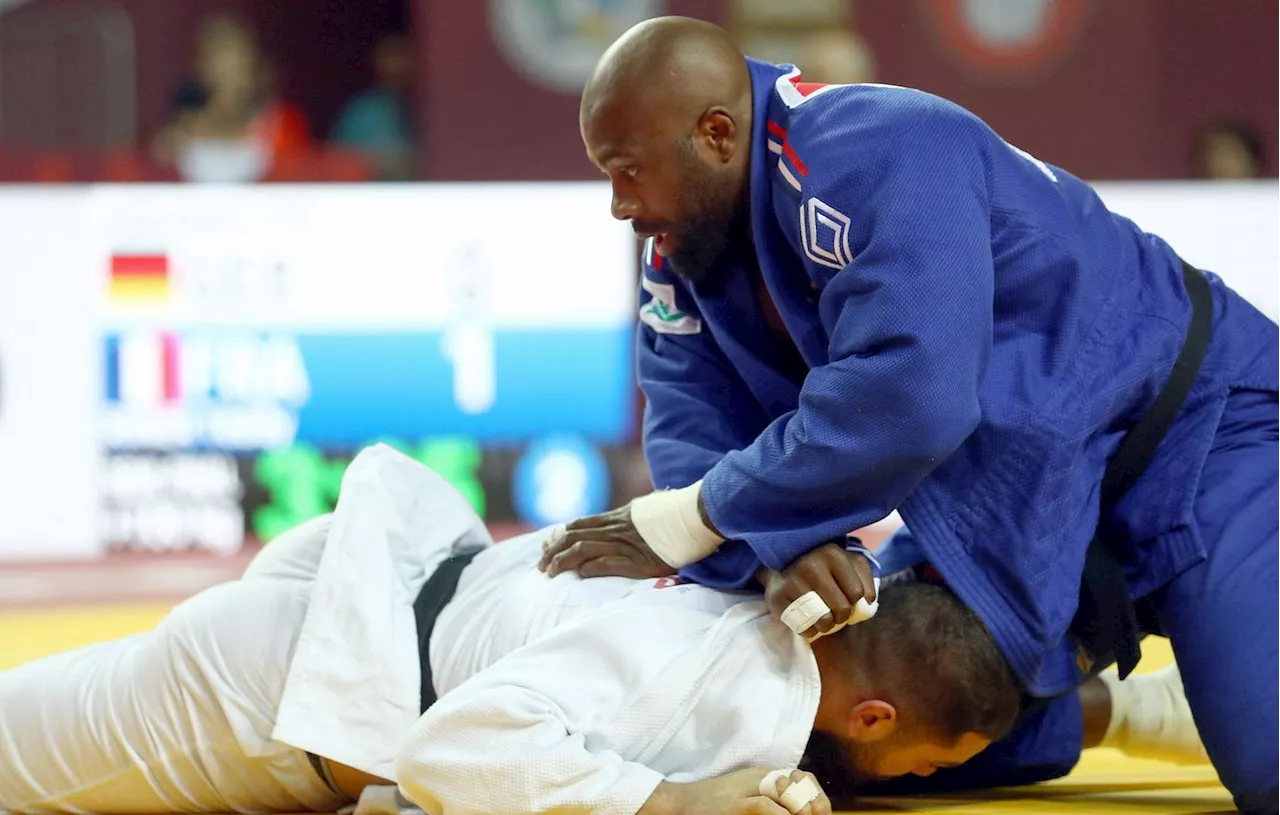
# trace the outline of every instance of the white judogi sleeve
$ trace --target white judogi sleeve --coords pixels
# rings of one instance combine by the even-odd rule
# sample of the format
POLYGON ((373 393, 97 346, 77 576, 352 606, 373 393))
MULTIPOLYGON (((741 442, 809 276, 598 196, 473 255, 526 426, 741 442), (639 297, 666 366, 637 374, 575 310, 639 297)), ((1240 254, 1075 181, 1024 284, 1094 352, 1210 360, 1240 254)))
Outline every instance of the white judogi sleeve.
POLYGON ((762 602, 741 603, 720 615, 692 609, 621 604, 613 610, 559 629, 507 655, 444 695, 414 726, 398 759, 396 780, 407 797, 431 815, 490 815, 554 811, 634 815, 662 780, 693 781, 751 766, 795 768, 804 752, 820 695, 816 664, 807 645, 769 618, 762 602))
POLYGON ((391 777, 402 736, 419 717, 420 677, 416 624, 411 607, 420 588, 439 563, 460 543, 491 544, 482 522, 460 494, 428 468, 381 443, 363 450, 347 469, 316 570, 310 602, 286 680, 273 735, 276 740, 381 777, 391 777))

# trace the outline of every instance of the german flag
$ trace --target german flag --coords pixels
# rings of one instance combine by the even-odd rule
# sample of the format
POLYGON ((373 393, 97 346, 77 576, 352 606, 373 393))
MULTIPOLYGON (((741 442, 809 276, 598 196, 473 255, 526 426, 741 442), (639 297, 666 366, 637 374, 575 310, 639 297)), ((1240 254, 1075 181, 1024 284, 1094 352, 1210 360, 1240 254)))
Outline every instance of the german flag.
POLYGON ((166 299, 169 294, 169 262, 167 256, 156 254, 113 254, 111 258, 110 271, 110 296, 112 300, 129 301, 154 301, 166 299))

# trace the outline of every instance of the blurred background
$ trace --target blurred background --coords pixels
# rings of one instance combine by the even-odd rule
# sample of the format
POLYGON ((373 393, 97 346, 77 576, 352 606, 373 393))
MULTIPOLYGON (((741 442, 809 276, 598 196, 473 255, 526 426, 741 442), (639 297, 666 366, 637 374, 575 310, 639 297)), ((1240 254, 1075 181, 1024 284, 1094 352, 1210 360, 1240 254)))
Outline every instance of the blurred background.
POLYGON ((638 246, 629 228, 609 219, 609 189, 584 157, 577 130, 577 95, 593 63, 617 34, 646 17, 680 13, 724 24, 750 55, 799 65, 811 81, 888 83, 922 88, 967 106, 1018 147, 1096 183, 1110 206, 1171 241, 1188 260, 1219 273, 1275 319, 1280 260, 1277 196, 1277 3, 1272 0, 227 0, 0 0, 0 607, 177 598, 235 575, 272 536, 333 506, 345 466, 362 446, 383 440, 419 459, 459 487, 500 537, 615 506, 650 488, 638 438, 641 404, 632 362, 638 246))

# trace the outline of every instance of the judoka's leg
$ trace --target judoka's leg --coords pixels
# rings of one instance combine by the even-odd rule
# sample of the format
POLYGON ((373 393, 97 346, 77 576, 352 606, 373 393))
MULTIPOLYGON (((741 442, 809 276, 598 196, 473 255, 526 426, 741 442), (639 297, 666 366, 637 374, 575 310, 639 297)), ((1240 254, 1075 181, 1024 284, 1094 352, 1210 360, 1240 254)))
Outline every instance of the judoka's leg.
POLYGON ((153 631, 43 659, 0 674, 0 811, 170 812, 331 810, 340 802, 314 773, 303 753, 271 741, 272 722, 307 604, 308 586, 284 581, 239 581, 212 588, 181 604, 153 631))
POLYGON ((1278 666, 1277 628, 1278 532, 1277 505, 1280 495, 1277 483, 1277 401, 1274 393, 1239 391, 1231 395, 1203 473, 1195 506, 1195 519, 1208 554, 1207 559, 1175 579, 1162 593, 1162 621, 1172 643, 1195 720, 1216 769, 1243 812, 1277 812, 1277 700, 1278 666))

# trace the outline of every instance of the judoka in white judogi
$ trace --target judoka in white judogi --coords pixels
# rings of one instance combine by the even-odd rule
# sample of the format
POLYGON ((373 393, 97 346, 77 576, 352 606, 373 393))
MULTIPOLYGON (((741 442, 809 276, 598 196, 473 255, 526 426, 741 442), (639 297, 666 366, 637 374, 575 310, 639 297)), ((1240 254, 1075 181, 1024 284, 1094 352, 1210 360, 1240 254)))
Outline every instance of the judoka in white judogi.
MULTIPOLYGON (((721 592, 669 580, 580 579, 569 573, 550 580, 534 568, 546 533, 536 533, 495 546, 464 499, 435 474, 387 446, 365 450, 348 469, 337 509, 271 542, 238 581, 212 588, 179 605, 154 631, 41 660, 0 676, 0 811, 331 811, 347 802, 318 775, 306 753, 397 783, 406 798, 431 813, 504 813, 566 809, 633 815, 663 782, 691 782, 750 767, 793 768, 800 763, 821 705, 852 721, 834 678, 824 697, 816 649, 772 618, 756 594, 721 592), (434 568, 453 551, 478 544, 487 548, 464 570, 456 594, 440 616, 430 643, 430 658, 439 702, 419 716, 419 660, 412 604, 434 568)), ((936 748, 977 751, 990 735, 936 748)))

